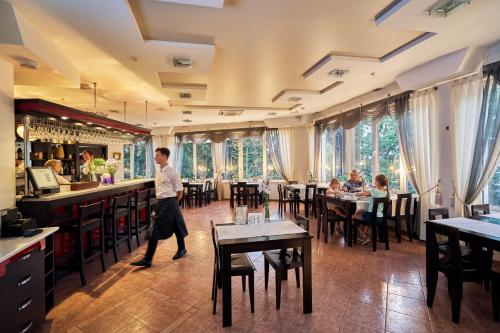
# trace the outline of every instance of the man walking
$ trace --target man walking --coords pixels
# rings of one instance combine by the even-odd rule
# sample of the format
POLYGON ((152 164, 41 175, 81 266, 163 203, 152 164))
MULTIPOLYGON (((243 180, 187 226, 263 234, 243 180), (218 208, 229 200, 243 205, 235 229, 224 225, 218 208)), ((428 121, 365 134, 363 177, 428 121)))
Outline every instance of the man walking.
POLYGON ((132 263, 130 265, 139 266, 150 267, 152 262, 153 257, 158 244, 158 240, 163 239, 169 239, 175 232, 178 248, 177 253, 173 256, 173 260, 181 259, 186 253, 184 238, 189 235, 179 206, 179 201, 182 197, 183 193, 183 186, 178 173, 171 167, 167 164, 170 152, 167 148, 157 148, 155 152, 155 162, 160 165, 160 170, 156 174, 155 182, 156 194, 158 201, 156 209, 156 217, 152 226, 152 230, 149 234, 148 245, 147 250, 143 259, 132 263))

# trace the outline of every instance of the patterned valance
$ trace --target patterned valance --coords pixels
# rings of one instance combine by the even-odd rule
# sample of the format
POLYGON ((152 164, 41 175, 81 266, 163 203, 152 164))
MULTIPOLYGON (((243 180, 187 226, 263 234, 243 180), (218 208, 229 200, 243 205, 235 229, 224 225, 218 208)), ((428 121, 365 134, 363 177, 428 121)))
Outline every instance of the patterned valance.
POLYGON ((350 129, 355 127, 362 121, 367 124, 372 124, 377 122, 384 117, 388 115, 396 118, 407 109, 406 105, 408 104, 411 92, 409 91, 395 96, 391 96, 383 100, 382 100, 358 107, 354 109, 319 120, 315 122, 316 129, 323 133, 328 128, 335 130, 341 127, 345 129, 350 129))
POLYGON ((244 137, 262 136, 267 128, 261 127, 258 128, 243 128, 237 129, 215 130, 206 131, 188 132, 176 133, 175 135, 179 143, 204 143, 208 141, 215 143, 224 141, 227 139, 233 140, 237 140, 244 137))

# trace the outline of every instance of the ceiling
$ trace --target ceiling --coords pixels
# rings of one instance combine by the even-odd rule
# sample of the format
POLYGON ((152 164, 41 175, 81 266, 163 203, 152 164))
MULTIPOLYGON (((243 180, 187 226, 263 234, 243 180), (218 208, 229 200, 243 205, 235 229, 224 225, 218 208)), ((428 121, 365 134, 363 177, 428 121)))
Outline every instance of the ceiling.
MULTIPOLYGON (((127 122, 153 127, 260 121, 265 119, 317 112, 378 88, 391 84, 398 75, 430 60, 465 47, 488 44, 500 39, 497 14, 500 10, 500 0, 476 0, 448 18, 429 17, 423 12, 434 0, 412 0, 379 24, 373 18, 392 0, 318 0, 312 1, 290 0, 162 0, 94 0, 78 1, 56 0, 10 0, 16 9, 59 49, 62 54, 80 71, 81 83, 97 83, 97 110, 108 113, 110 117, 124 120, 123 102, 127 102, 127 122), (187 57, 193 60, 192 68, 182 69, 171 66, 173 57, 187 57), (331 78, 327 73, 336 68, 349 69, 349 73, 339 78, 331 78), (245 110, 240 116, 232 117, 219 116, 220 110, 245 110), (390 57, 391 52, 420 37, 414 44, 390 57), (181 91, 193 93, 191 99, 178 98, 181 91), (192 111, 191 115, 182 114, 186 110, 192 111), (146 104, 148 100, 148 115, 146 120, 146 104)), ((15 73, 15 96, 23 98, 40 98, 85 110, 94 110, 93 90, 66 86, 48 69, 32 71, 17 67, 15 73)))

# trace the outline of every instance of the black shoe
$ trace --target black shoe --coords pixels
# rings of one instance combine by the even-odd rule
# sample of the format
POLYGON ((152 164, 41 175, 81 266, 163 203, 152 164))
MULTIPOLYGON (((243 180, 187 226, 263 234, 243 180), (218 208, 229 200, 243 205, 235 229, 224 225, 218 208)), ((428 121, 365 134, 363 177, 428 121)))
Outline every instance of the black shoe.
POLYGON ((135 266, 147 267, 151 267, 151 261, 148 261, 144 259, 130 263, 130 265, 135 266))
POLYGON ((187 250, 185 249, 179 249, 173 257, 172 259, 175 260, 177 260, 181 258, 186 254, 187 250))

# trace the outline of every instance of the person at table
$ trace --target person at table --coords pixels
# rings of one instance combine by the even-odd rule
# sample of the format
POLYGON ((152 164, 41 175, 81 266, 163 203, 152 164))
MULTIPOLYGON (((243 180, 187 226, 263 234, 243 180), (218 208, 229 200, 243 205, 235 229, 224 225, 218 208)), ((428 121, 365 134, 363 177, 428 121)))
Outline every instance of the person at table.
MULTIPOLYGON (((340 198, 343 194, 343 193, 340 182, 337 178, 332 178, 328 188, 325 193, 327 194, 325 195, 331 197, 340 198)), ((339 235, 343 235, 343 230, 341 224, 341 222, 336 222, 335 228, 337 232, 339 235)), ((340 215, 343 213, 338 211, 333 207, 328 207, 328 201, 327 203, 327 208, 332 211, 336 213, 334 214, 340 215)))
MULTIPOLYGON (((374 213, 373 208, 374 198, 385 198, 390 196, 389 192, 388 181, 388 177, 382 174, 380 174, 375 177, 375 188, 360 192, 354 193, 358 197, 370 197, 369 203, 368 210, 361 213, 361 220, 371 220, 374 213)), ((369 227, 365 225, 358 225, 358 239, 362 244, 366 244, 370 242, 370 241, 367 235, 369 227)), ((377 213, 377 217, 383 217, 383 205, 379 205, 377 213)))
POLYGON ((350 174, 350 179, 345 182, 344 185, 344 190, 351 193, 354 193, 363 191, 364 182, 361 176, 361 174, 359 170, 355 169, 353 169, 350 174))
POLYGON ((62 169, 62 164, 60 160, 52 159, 51 159, 44 163, 45 168, 46 167, 51 167, 54 172, 56 176, 57 181, 59 185, 67 185, 72 183, 62 176, 61 175, 62 169))
POLYGON ((150 267, 159 240, 169 238, 175 233, 178 249, 172 259, 175 260, 182 258, 186 253, 184 238, 189 234, 179 206, 179 202, 183 194, 183 186, 179 174, 167 163, 169 158, 170 152, 167 148, 157 148, 155 152, 155 161, 160 167, 156 174, 155 181, 156 196, 159 200, 155 210, 156 216, 151 230, 148 230, 148 246, 144 258, 141 260, 131 263, 131 265, 138 266, 150 267))

